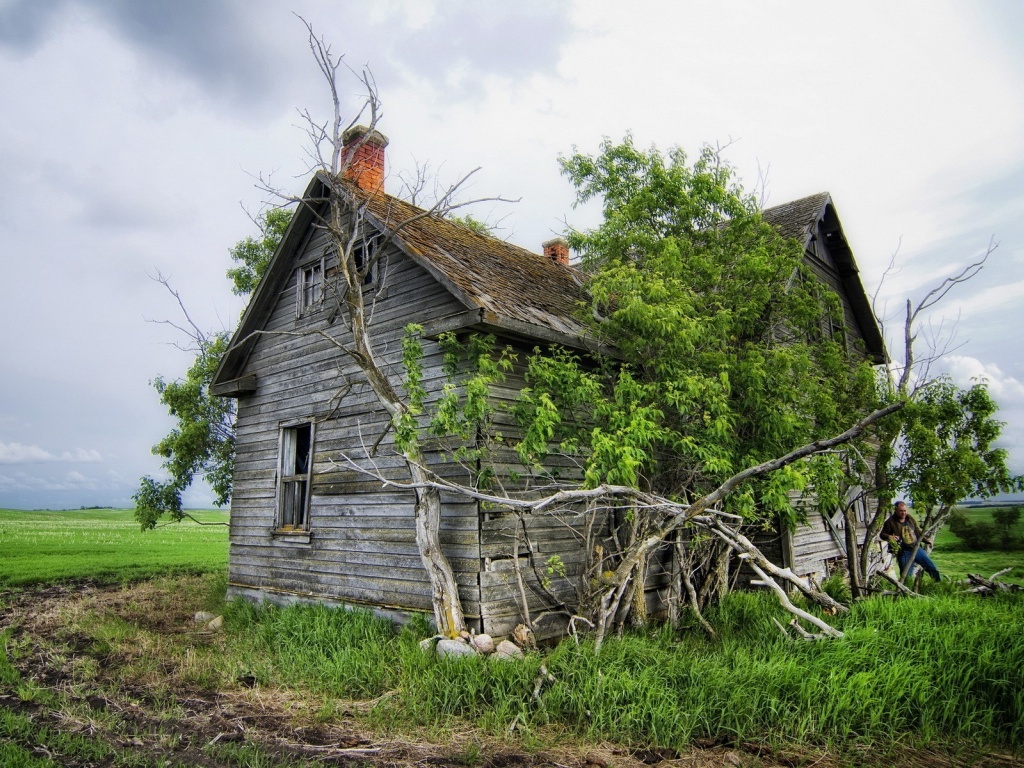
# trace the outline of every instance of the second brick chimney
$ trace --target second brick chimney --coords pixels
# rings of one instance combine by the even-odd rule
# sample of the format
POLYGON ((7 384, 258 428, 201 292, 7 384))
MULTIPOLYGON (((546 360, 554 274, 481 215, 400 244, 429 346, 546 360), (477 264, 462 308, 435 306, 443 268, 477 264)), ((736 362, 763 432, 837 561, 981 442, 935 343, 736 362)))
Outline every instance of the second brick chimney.
POLYGON ((559 264, 568 266, 569 262, 569 248, 565 239, 561 237, 557 237, 553 239, 542 243, 543 252, 546 257, 559 264))
POLYGON ((343 177, 355 183, 359 188, 372 193, 383 189, 385 168, 385 149, 389 140, 385 135, 374 129, 361 125, 348 129, 342 136, 343 144, 342 157, 343 177))

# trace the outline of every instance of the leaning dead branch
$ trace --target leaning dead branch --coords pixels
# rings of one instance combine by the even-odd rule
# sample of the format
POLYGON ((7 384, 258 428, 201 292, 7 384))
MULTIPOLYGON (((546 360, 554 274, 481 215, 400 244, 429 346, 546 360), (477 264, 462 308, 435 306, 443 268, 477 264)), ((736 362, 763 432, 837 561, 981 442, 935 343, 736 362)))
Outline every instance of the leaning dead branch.
MULTIPOLYGON (((798 618, 811 624, 821 630, 819 635, 807 633, 795 620, 791 625, 796 628, 803 638, 808 640, 819 639, 823 637, 840 638, 844 636, 842 632, 835 629, 819 618, 801 609, 791 602, 785 591, 774 579, 769 577, 757 564, 748 560, 748 564, 760 579, 751 581, 753 585, 766 587, 772 590, 784 608, 798 618)), ((747 559, 749 555, 745 553, 740 555, 741 559, 747 559)))
MULTIPOLYGON (((899 402, 877 410, 840 435, 812 442, 776 459, 743 470, 728 479, 712 492, 691 504, 685 504, 628 486, 603 485, 593 488, 568 487, 546 495, 528 497, 508 492, 498 495, 439 478, 423 466, 418 466, 412 481, 394 480, 344 454, 339 455, 343 462, 340 466, 374 478, 385 487, 415 492, 431 491, 468 497, 500 509, 504 508, 520 515, 560 514, 584 504, 592 511, 597 503, 608 509, 630 509, 633 519, 645 521, 638 529, 643 534, 621 546, 616 569, 602 576, 602 589, 594 598, 593 624, 598 647, 612 627, 621 629, 637 595, 642 593, 645 558, 682 527, 703 531, 723 541, 754 569, 764 585, 784 595, 780 582, 789 584, 827 612, 834 614, 846 611, 846 607, 823 592, 814 581, 774 564, 740 530, 741 519, 714 506, 744 481, 781 468, 810 455, 831 449, 857 437, 873 423, 904 406, 899 402)), ((795 616, 812 624, 826 637, 842 636, 826 623, 793 605, 787 598, 782 604, 795 616)))

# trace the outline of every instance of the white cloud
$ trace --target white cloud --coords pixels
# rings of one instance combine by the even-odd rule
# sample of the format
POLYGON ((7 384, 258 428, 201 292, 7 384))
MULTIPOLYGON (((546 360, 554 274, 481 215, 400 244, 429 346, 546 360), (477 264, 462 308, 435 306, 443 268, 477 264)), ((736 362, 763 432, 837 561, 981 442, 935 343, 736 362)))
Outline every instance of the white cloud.
POLYGON ((76 448, 57 455, 35 445, 27 445, 16 442, 5 443, 0 441, 0 464, 25 464, 55 462, 74 463, 93 463, 103 461, 100 453, 93 449, 76 448))
POLYGON ((966 387, 980 381, 986 381, 993 397, 1002 403, 1024 405, 1024 384, 1012 376, 1006 375, 996 363, 984 363, 974 357, 955 355, 951 355, 943 361, 943 368, 958 385, 966 387))

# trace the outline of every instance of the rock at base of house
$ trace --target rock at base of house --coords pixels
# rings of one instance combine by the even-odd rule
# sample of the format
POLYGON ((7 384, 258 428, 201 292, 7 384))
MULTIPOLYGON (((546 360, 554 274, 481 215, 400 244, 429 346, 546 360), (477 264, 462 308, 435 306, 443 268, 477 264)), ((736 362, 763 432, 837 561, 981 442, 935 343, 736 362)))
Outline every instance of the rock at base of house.
POLYGON ((495 643, 491 636, 486 634, 479 634, 473 636, 470 641, 471 645, 481 654, 489 654, 495 652, 495 643))
POLYGON ((194 616, 194 622, 198 624, 205 624, 216 618, 216 614, 206 611, 198 611, 194 616))
POLYGON ((497 646, 495 653, 495 658, 506 660, 522 659, 524 656, 522 649, 514 643, 508 640, 502 640, 497 646))
POLYGON ((438 641, 436 648, 436 652, 439 657, 456 656, 475 656, 479 654, 473 646, 461 639, 453 640, 445 638, 438 641))

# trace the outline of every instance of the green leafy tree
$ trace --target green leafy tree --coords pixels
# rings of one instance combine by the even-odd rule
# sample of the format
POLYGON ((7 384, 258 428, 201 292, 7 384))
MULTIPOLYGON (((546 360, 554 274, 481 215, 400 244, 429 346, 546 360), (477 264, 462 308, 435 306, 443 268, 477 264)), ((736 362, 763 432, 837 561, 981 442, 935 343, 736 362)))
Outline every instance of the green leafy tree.
MULTIPOLYGON (((153 382, 162 403, 175 420, 175 426, 152 450, 164 459, 162 466, 169 478, 161 481, 148 476, 141 478, 139 490, 133 495, 136 517, 143 529, 152 529, 164 515, 175 522, 185 518, 181 496, 198 475, 204 477, 211 487, 218 505, 228 504, 231 494, 234 453, 235 400, 211 396, 209 387, 231 336, 226 332, 206 334, 189 317, 178 294, 161 278, 163 283, 179 303, 188 325, 177 327, 189 337, 189 349, 196 354, 183 379, 171 381, 159 376, 153 382)), ((274 208, 257 218, 260 234, 258 238, 247 237, 231 248, 230 253, 237 266, 227 271, 235 295, 248 296, 254 290, 290 223, 292 211, 274 208)))
MULTIPOLYGON (((594 337, 615 353, 594 363, 567 352, 534 356, 530 363, 526 438, 520 447, 523 458, 539 467, 549 449, 580 451, 586 458, 586 485, 624 483, 684 502, 703 496, 736 472, 848 427, 872 406, 875 377, 869 365, 846 353, 846 338, 825 334, 827 316, 841 317, 838 298, 807 273, 800 244, 785 238, 763 221, 753 198, 742 190, 729 166, 711 148, 705 148, 691 166, 682 150, 639 150, 628 135, 622 143, 604 142, 598 156, 576 154, 562 161, 563 172, 576 186, 578 203, 601 199, 604 222, 594 230, 570 234, 570 245, 583 255, 592 302, 585 312, 594 337)), ((832 455, 793 465, 745 485, 726 499, 726 508, 749 519, 796 519, 789 495, 813 481, 819 495, 836 486, 840 463, 832 455)))
MULTIPOLYGON (((925 540, 930 541, 941 525, 948 520, 957 503, 966 498, 987 498, 1002 492, 1022 490, 1022 479, 1012 475, 1007 464, 1007 451, 994 447, 1004 425, 996 418, 998 407, 983 381, 963 390, 944 376, 918 386, 913 396, 895 419, 899 431, 892 460, 888 467, 887 478, 891 485, 886 495, 893 496, 898 489, 911 498, 925 540)), ((995 528, 989 525, 987 530, 980 528, 972 533, 976 542, 989 537, 995 528)))
POLYGON ((1011 548, 1015 545, 1014 529, 1020 520, 1021 516, 1021 509, 1018 505, 994 509, 992 515, 995 523, 999 531, 1002 545, 1006 548, 1011 548))
MULTIPOLYGON (((1024 488, 1024 478, 1009 473, 1006 451, 993 447, 1004 425, 996 418, 998 407, 983 380, 964 390, 946 378, 929 376, 931 365, 937 358, 938 340, 933 340, 933 353, 919 361, 915 347, 921 315, 933 309, 951 290, 973 278, 982 270, 998 245, 993 239, 982 256, 928 290, 918 303, 907 300, 902 331, 901 364, 885 370, 879 380, 879 399, 883 402, 903 402, 906 406, 890 419, 875 425, 870 443, 877 448, 873 468, 860 465, 861 475, 853 478, 874 498, 876 512, 867 527, 858 560, 849 558, 851 582, 869 578, 878 552, 878 536, 897 496, 910 495, 926 540, 930 540, 962 499, 969 497, 983 498, 1024 488)), ((976 542, 989 534, 980 529, 976 542)))
POLYGON ((260 232, 259 237, 247 237, 235 244, 230 250, 231 258, 239 265, 227 270, 227 276, 233 283, 232 291, 239 296, 247 297, 252 294, 266 269, 291 220, 293 212, 290 208, 269 208, 255 220, 260 232))

